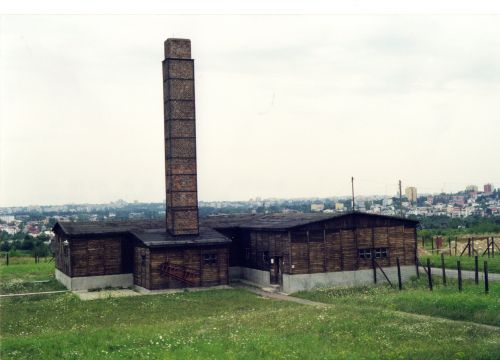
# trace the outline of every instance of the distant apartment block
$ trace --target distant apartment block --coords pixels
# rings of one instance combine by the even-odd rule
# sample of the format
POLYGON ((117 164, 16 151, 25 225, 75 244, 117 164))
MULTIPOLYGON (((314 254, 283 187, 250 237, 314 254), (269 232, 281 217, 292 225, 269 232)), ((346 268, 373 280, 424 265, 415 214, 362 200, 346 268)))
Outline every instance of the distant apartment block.
POLYGON ((410 202, 416 202, 417 198, 417 188, 415 187, 407 187, 405 190, 405 194, 407 198, 410 202))
POLYGON ((323 203, 315 203, 311 204, 311 211, 314 212, 318 212, 323 211, 325 207, 323 203))
POLYGON ((484 185, 484 193, 488 195, 492 193, 493 193, 493 189, 494 189, 493 185, 490 183, 484 185))

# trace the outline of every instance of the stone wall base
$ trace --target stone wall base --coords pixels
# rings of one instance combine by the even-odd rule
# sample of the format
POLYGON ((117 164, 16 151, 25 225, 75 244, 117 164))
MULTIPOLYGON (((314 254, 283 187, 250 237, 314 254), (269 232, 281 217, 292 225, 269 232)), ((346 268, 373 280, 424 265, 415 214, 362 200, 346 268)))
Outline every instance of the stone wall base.
MULTIPOLYGON (((294 275, 286 274, 283 275, 283 282, 282 291, 286 293, 293 293, 298 291, 309 290, 325 287, 348 286, 356 286, 374 284, 373 269, 363 269, 363 270, 320 273, 308 274, 298 274, 294 275)), ((416 268, 413 264, 408 266, 401 266, 401 276, 403 282, 409 280, 412 276, 416 276, 416 268)), ((397 274, 397 267, 384 267, 383 270, 393 285, 397 286, 398 281, 397 274)), ((377 269, 377 283, 388 283, 380 269, 377 269)))
MULTIPOLYGON (((362 269, 364 270, 305 274, 283 274, 283 283, 281 288, 281 292, 288 293, 325 287, 348 286, 356 286, 374 284, 373 269, 362 269)), ((248 282, 262 287, 266 287, 270 285, 270 272, 244 267, 229 267, 229 277, 231 281, 244 280, 248 282)), ((401 276, 403 282, 409 280, 412 276, 416 276, 416 268, 413 264, 408 266, 401 266, 401 276)), ((397 286, 397 267, 384 267, 383 270, 393 285, 397 286)), ((377 269, 377 283, 388 283, 380 269, 377 269)))
POLYGON ((120 287, 125 288, 133 286, 133 273, 110 275, 79 277, 70 277, 57 269, 55 271, 55 278, 67 288, 70 290, 87 290, 111 287, 120 287))

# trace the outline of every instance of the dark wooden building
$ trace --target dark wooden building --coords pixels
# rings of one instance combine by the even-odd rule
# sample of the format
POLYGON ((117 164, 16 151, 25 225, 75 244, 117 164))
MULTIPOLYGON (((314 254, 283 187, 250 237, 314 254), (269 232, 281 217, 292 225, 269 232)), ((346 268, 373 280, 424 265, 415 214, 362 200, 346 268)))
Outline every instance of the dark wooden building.
POLYGON ((320 286, 335 285, 350 285, 374 282, 374 267, 380 281, 395 280, 397 275, 396 259, 399 258, 404 279, 416 274, 416 231, 417 221, 401 218, 354 212, 341 215, 323 214, 282 214, 217 216, 205 219, 204 223, 216 229, 232 239, 230 250, 230 269, 231 277, 244 279, 263 285, 277 285, 286 293, 320 286))
POLYGON ((55 251, 56 277, 70 289, 81 290, 94 288, 138 286, 150 290, 191 286, 195 287, 228 284, 228 246, 230 239, 210 228, 200 226, 198 235, 171 236, 165 229, 164 222, 140 221, 112 222, 59 222, 54 226, 55 237, 53 244, 55 251))
POLYGON ((55 237, 53 245, 56 261, 56 277, 69 288, 74 290, 119 286, 123 287, 134 286, 150 290, 171 288, 225 285, 231 279, 240 279, 265 286, 274 285, 287 293, 323 285, 345 285, 372 282, 376 276, 387 279, 394 277, 396 258, 400 258, 405 278, 415 273, 416 237, 416 222, 408 219, 359 213, 339 215, 325 214, 291 214, 218 216, 202 219, 198 218, 195 113, 194 67, 189 39, 168 39, 165 43, 165 59, 163 63, 166 217, 163 221, 58 222, 54 227, 55 237))

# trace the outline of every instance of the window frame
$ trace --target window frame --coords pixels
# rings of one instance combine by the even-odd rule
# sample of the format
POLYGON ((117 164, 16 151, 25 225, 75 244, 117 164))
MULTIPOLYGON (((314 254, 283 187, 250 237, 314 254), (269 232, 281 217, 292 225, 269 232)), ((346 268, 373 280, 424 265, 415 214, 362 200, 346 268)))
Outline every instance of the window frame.
POLYGON ((206 265, 217 265, 218 263, 218 258, 217 253, 207 253, 203 254, 203 264, 206 265))

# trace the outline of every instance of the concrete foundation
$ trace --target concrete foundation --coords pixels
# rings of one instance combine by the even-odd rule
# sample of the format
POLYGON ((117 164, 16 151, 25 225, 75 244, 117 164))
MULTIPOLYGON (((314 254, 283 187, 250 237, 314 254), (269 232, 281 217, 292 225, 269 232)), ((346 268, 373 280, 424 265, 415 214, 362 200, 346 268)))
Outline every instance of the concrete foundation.
POLYGON ((110 275, 81 277, 70 277, 57 269, 55 271, 55 278, 70 290, 86 290, 103 288, 110 287, 120 287, 125 288, 133 286, 133 273, 110 275))
POLYGON ((229 267, 229 274, 230 280, 237 280, 241 279, 246 280, 251 283, 261 286, 270 286, 270 271, 265 271, 244 267, 229 267))
MULTIPOLYGON (((282 291, 286 293, 292 293, 305 290, 310 290, 323 287, 352 286, 374 284, 373 269, 366 269, 364 270, 350 271, 292 275, 288 274, 283 274, 283 282, 282 291)), ((412 276, 416 276, 416 267, 412 265, 408 266, 401 266, 401 273, 402 281, 408 281, 412 276)), ((384 267, 384 272, 392 283, 397 285, 397 267, 384 267)), ((377 283, 387 283, 387 280, 379 269, 377 269, 377 283)))

